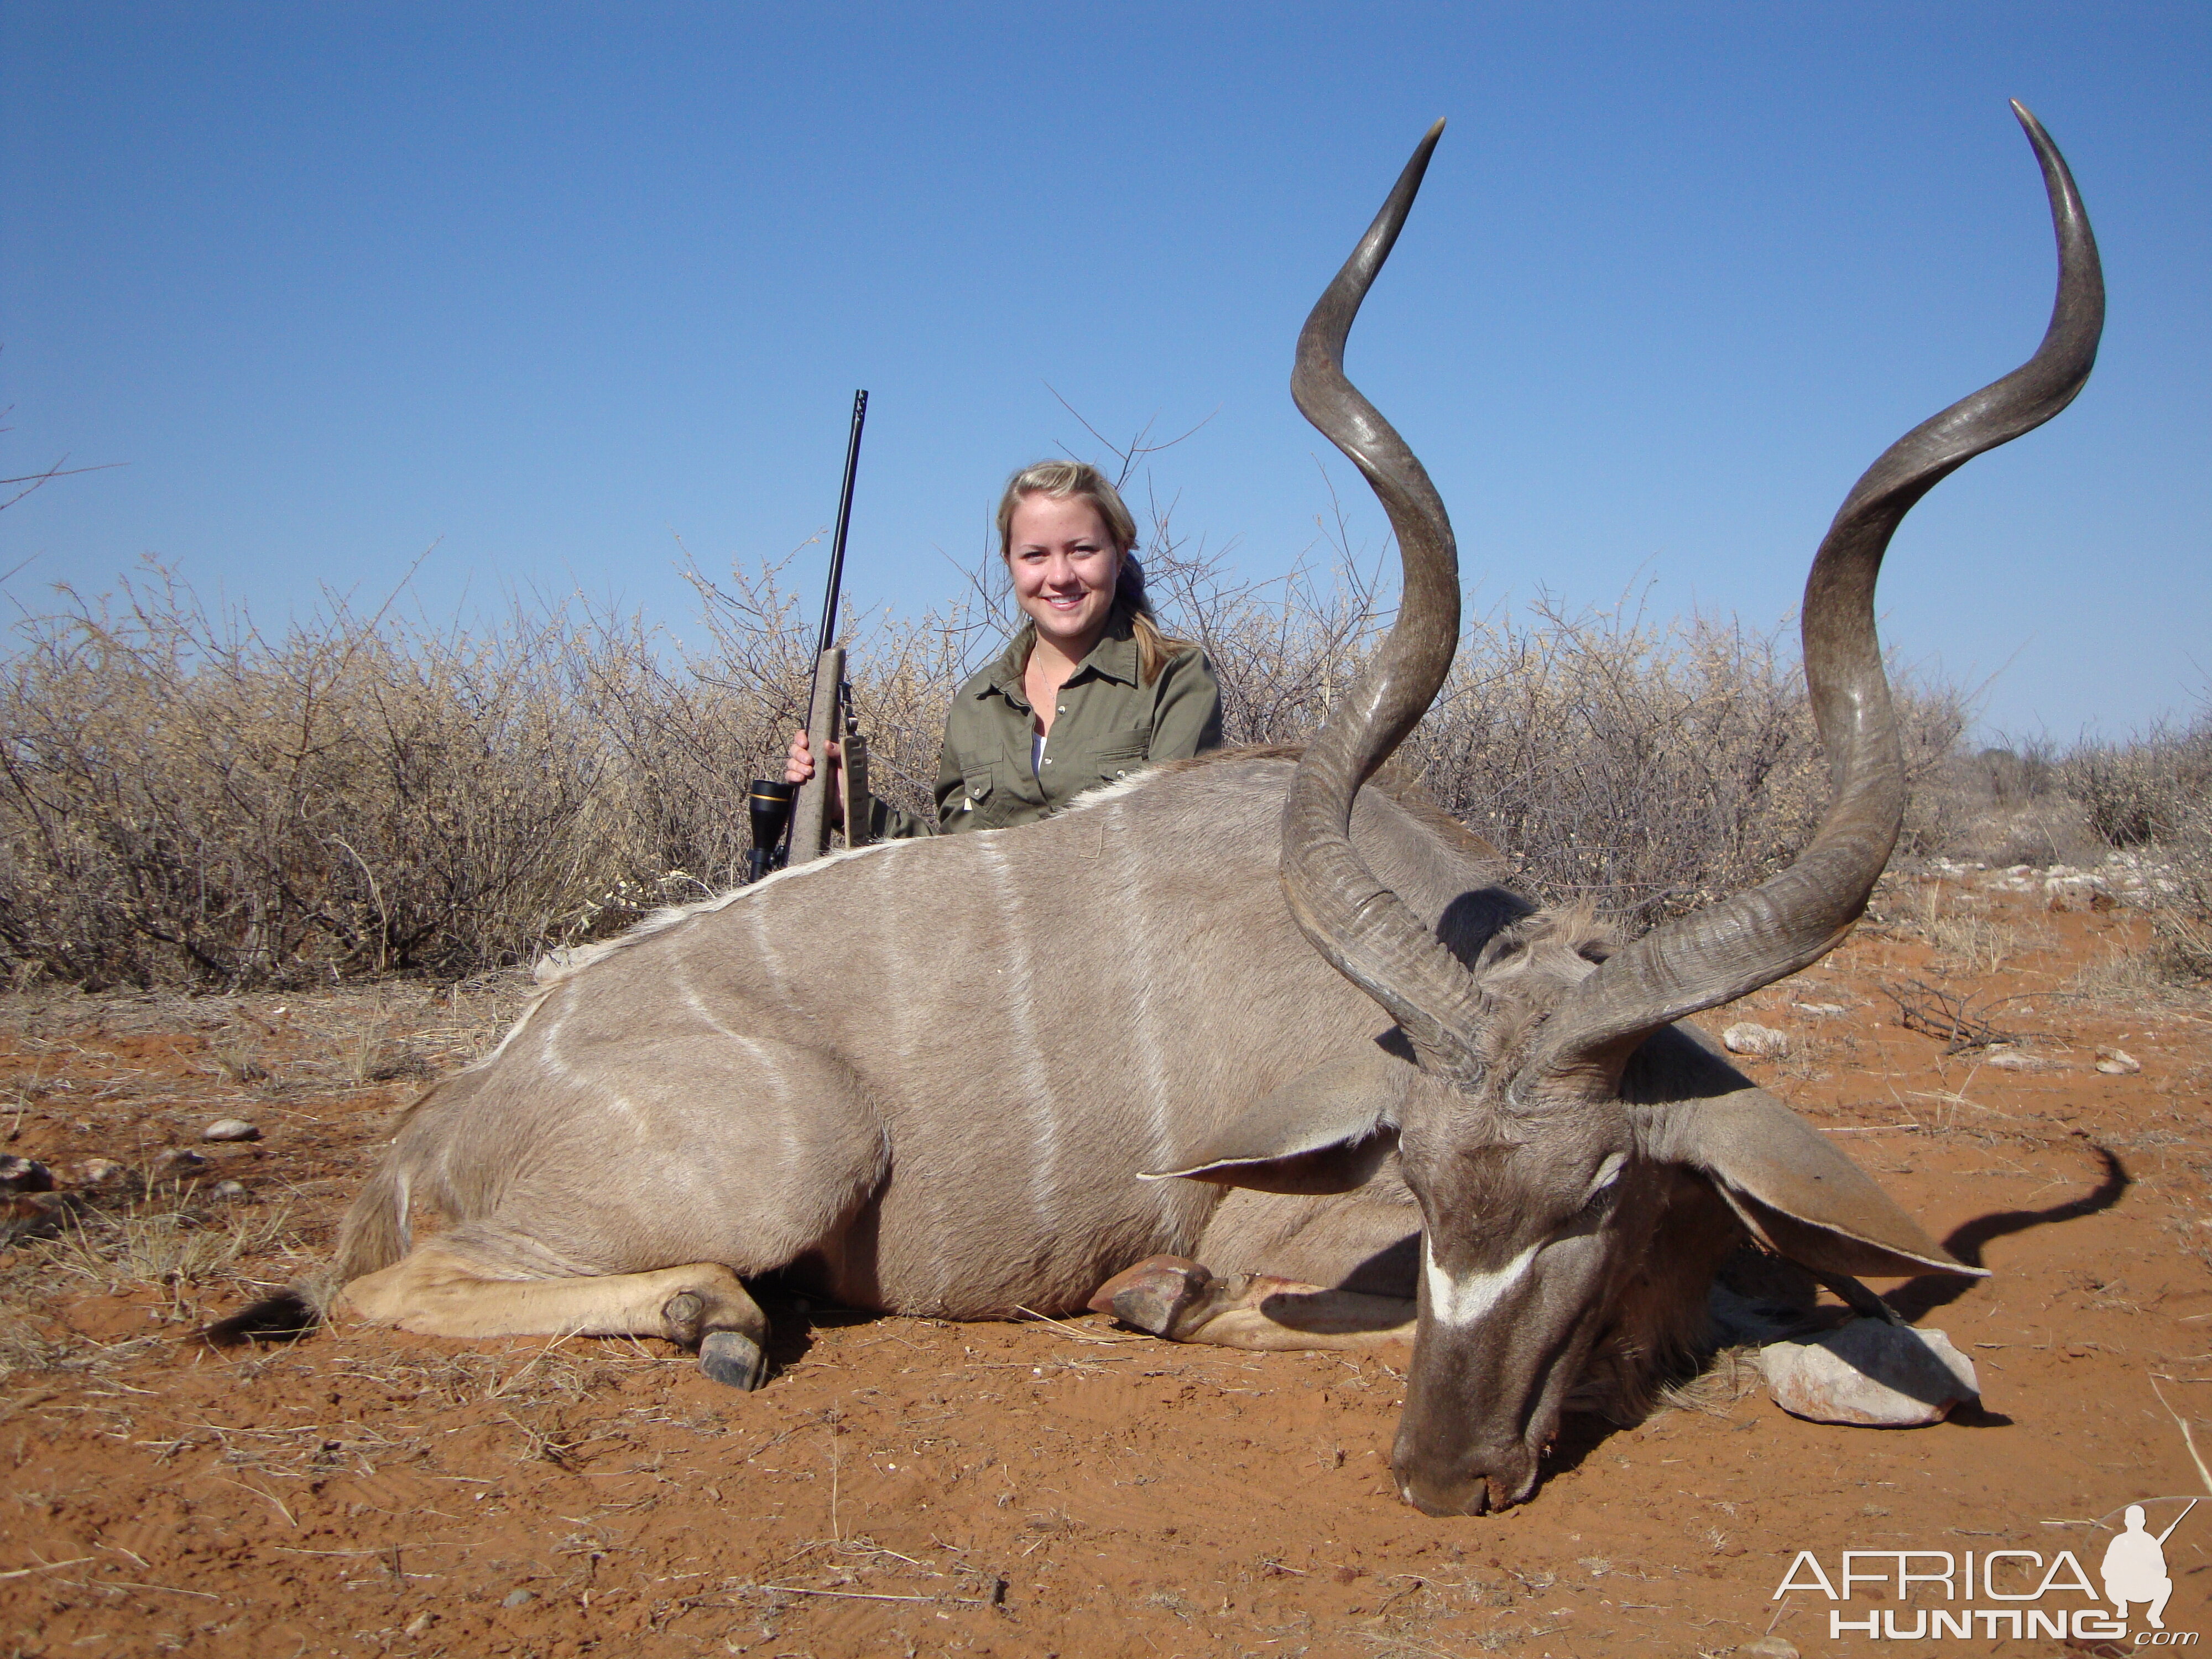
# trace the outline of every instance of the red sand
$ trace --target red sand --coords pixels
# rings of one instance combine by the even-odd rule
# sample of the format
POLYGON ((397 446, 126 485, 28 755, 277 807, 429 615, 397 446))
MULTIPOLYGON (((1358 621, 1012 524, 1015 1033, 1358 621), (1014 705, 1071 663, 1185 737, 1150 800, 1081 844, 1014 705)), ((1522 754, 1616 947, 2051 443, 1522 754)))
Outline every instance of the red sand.
MULTIPOLYGON (((1404 1356, 1246 1355, 1135 1338, 1093 1316, 1066 1325, 970 1326, 778 1310, 779 1373, 751 1397, 720 1390, 661 1343, 457 1344, 350 1328, 242 1358, 195 1352, 181 1340, 246 1295, 222 1278, 95 1286, 55 1265, 56 1243, 0 1250, 0 1332, 84 1370, 18 1369, 0 1385, 0 1650, 13 1655, 608 1654, 1194 1656, 1723 1655, 1771 1630, 1809 1654, 2057 1652, 2048 1638, 1901 1644, 1830 1638, 1827 1601, 1772 1593, 1800 1549, 1835 1574, 1841 1550, 2074 1550, 2093 1575, 2124 1503, 2205 1490, 2166 1405, 2212 1428, 2206 1007, 2069 988, 2140 927, 2129 913, 2049 912, 2027 895, 1959 902, 1948 888, 1938 910, 1987 922, 1974 972, 1902 925, 1865 931, 1824 966, 1705 1019, 1710 1030, 1747 1017, 1790 1030, 1796 1052, 1750 1068, 1856 1156, 1938 1237, 1979 1239, 1990 1281, 1923 1280, 1893 1295, 1917 1320, 1944 1328, 1979 1367, 1986 1410, 1929 1430, 1884 1432, 1798 1422, 1753 1392, 1707 1411, 1668 1410, 1632 1431, 1571 1419, 1533 1503, 1498 1517, 1430 1520, 1396 1500, 1387 1474, 1404 1356), (1901 1028, 1879 984, 1906 975, 1943 983, 2052 1064, 2005 1072, 1901 1028), (2118 1046, 2142 1062, 2139 1074, 2098 1073, 2096 1051, 2118 1046)), ((259 1121, 265 1141, 208 1152, 203 1185, 236 1174, 256 1194, 218 1224, 252 1228, 289 1203, 290 1230, 319 1249, 415 1079, 354 1086, 409 1050, 448 1064, 471 1044, 412 992, 407 1022, 377 1039, 351 1000, 21 1000, 0 1013, 4 1150, 55 1164, 96 1152, 138 1164, 222 1115, 259 1121)), ((2168 1541, 2172 1630, 2212 1624, 2212 1504, 2168 1541)), ((274 1283, 307 1264, 264 1249, 229 1270, 274 1283)))

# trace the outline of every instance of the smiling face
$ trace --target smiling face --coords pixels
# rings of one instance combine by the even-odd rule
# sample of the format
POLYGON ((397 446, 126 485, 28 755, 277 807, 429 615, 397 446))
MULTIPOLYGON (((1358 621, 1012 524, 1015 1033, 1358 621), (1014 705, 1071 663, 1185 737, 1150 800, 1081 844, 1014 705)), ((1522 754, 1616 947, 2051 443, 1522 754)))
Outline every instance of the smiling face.
POLYGON ((1073 661, 1086 654, 1104 631, 1124 557, 1097 507, 1084 495, 1058 496, 1032 491, 1021 496, 1012 514, 1006 555, 1018 605, 1035 624, 1040 640, 1048 641, 1073 661))

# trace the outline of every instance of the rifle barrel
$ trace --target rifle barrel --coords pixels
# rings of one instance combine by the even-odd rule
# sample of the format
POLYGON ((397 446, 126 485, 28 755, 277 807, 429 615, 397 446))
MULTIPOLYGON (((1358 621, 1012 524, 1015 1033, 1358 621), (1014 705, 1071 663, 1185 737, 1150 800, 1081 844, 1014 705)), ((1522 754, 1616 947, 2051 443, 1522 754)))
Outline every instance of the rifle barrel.
POLYGON ((817 637, 817 659, 833 644, 860 449, 869 393, 865 390, 858 390, 855 396, 823 614, 817 637))

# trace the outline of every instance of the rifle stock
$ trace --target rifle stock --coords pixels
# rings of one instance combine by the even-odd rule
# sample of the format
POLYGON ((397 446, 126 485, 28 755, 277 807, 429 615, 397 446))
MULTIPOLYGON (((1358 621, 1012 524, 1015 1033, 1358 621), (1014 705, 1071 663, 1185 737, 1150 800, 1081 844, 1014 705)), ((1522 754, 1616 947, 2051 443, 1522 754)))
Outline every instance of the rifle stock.
POLYGON ((814 775, 800 787, 794 809, 788 861, 793 866, 811 861, 829 852, 831 832, 830 744, 840 738, 840 711, 846 653, 842 647, 832 647, 822 652, 817 659, 807 728, 809 747, 815 762, 814 775))

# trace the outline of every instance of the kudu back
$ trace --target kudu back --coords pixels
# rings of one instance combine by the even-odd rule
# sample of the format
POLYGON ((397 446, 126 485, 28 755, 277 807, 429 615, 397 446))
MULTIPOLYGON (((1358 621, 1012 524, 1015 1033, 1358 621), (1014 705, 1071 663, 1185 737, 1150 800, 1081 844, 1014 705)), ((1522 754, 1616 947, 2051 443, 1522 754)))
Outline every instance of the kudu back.
MULTIPOLYGON (((757 1386, 766 1323, 741 1280, 781 1268, 848 1305, 969 1319, 1074 1310, 1122 1271, 1161 1256, 1299 1282, 1365 1311, 1301 1323, 1293 1293, 1196 1322, 1170 1307, 1154 1328, 1270 1347, 1409 1329, 1415 1346, 1393 1466, 1405 1497, 1430 1513, 1476 1512, 1526 1498, 1563 1408, 1582 1403, 1633 1417, 1656 1381, 1698 1346, 1714 1265, 1746 1237, 1825 1275, 1966 1273, 1847 1159, 1678 1021, 1792 973, 1834 947, 1859 915, 1896 839, 1905 784, 1872 611, 1878 563, 1903 514, 1949 470, 2058 412, 2089 373, 2103 314, 2096 250, 2063 161, 2032 117, 2014 106, 2043 167, 2060 247, 2060 292, 2047 338, 2028 364, 1900 439, 1852 490, 1815 557, 1803 608, 1807 672, 1835 797, 1814 841, 1786 872, 1620 948, 1583 916, 1540 912, 1504 885, 1496 854, 1381 767, 1440 689, 1459 635, 1459 574, 1449 520, 1419 460, 1342 373, 1347 331, 1408 212, 1443 125, 1432 129, 1301 334, 1292 391, 1302 410, 1361 467, 1393 521, 1406 568, 1400 617, 1364 674, 1303 754, 1238 751, 1149 771, 1034 826, 866 848, 655 918, 554 977, 491 1055, 427 1093, 347 1218, 330 1285, 356 1312, 428 1334, 636 1333, 695 1344, 710 1376, 757 1386), (444 1224, 410 1249, 409 1214, 420 1205, 444 1224)), ((225 1321, 218 1340, 300 1324, 297 1296, 225 1321)))

